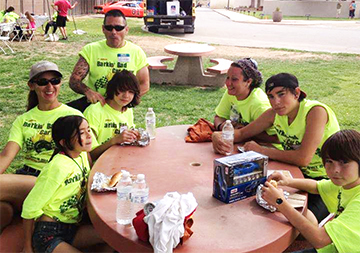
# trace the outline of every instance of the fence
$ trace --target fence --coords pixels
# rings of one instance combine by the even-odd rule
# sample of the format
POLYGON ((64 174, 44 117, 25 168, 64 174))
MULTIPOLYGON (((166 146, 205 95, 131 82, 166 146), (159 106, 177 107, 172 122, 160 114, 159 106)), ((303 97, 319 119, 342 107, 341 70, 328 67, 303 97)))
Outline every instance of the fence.
MULTIPOLYGON (((56 0, 0 0, 0 10, 3 10, 11 6, 15 7, 15 12, 19 14, 28 11, 38 15, 50 12, 52 15, 53 11, 51 4, 56 0)), ((74 10, 73 10, 75 15, 88 14, 93 13, 93 6, 97 4, 102 4, 108 0, 77 0, 78 4, 74 10)), ((73 4, 76 0, 70 0, 70 3, 73 4)))

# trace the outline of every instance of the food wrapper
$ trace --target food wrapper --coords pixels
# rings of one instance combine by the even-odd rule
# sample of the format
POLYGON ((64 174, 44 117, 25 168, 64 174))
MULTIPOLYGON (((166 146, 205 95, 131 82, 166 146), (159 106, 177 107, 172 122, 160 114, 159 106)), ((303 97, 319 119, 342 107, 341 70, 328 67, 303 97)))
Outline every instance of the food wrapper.
POLYGON ((139 139, 138 139, 131 143, 126 142, 121 144, 122 145, 126 145, 139 146, 143 147, 149 145, 150 141, 150 137, 148 132, 141 128, 137 129, 133 129, 137 131, 138 131, 140 136, 139 139))
MULTIPOLYGON (((91 186, 91 190, 98 192, 116 191, 117 189, 116 184, 114 187, 110 187, 109 184, 110 181, 113 175, 108 176, 100 172, 96 172, 94 175, 93 180, 93 182, 91 186)), ((131 177, 132 181, 136 180, 136 175, 130 174, 130 179, 131 177)), ((121 172, 125 171, 122 168, 121 172)))
POLYGON ((98 172, 94 173, 93 182, 91 186, 91 190, 98 192, 116 191, 116 187, 109 187, 109 182, 112 176, 108 176, 102 173, 98 172))
MULTIPOLYGON (((259 205, 265 209, 270 210, 268 211, 275 212, 277 210, 275 206, 268 204, 262 197, 262 189, 264 185, 262 184, 260 184, 257 189, 256 194, 256 200, 259 205)), ((288 199, 289 195, 290 194, 286 191, 283 191, 285 199, 288 199)))

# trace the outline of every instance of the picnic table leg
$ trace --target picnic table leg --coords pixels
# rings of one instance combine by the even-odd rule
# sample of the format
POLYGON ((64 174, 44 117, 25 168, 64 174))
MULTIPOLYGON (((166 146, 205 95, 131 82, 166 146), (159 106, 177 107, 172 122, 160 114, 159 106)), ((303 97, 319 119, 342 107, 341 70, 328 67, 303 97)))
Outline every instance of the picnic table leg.
POLYGON ((201 57, 191 57, 179 56, 176 63, 173 71, 165 70, 154 70, 150 69, 150 81, 156 83, 167 83, 183 85, 198 86, 203 86, 222 87, 225 82, 226 75, 204 74, 202 59, 201 57))

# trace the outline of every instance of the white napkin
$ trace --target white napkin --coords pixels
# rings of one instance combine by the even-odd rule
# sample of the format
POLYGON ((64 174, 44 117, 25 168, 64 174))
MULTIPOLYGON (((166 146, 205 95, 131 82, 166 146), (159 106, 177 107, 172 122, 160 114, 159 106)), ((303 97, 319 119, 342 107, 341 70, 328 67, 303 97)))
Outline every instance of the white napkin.
POLYGON ((198 205, 195 198, 191 192, 181 195, 177 192, 169 192, 157 204, 153 211, 148 215, 144 217, 144 221, 148 224, 150 238, 150 242, 152 245, 155 253, 168 253, 173 252, 173 250, 179 243, 181 238, 184 234, 184 220, 187 215, 191 214, 198 205))

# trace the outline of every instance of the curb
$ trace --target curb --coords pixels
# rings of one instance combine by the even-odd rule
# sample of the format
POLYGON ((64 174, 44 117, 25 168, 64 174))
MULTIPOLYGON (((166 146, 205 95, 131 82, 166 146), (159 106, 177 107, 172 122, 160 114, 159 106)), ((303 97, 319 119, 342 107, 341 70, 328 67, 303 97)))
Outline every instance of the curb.
MULTIPOLYGON (((231 21, 241 23, 257 24, 270 25, 281 25, 302 26, 323 25, 339 25, 360 24, 360 21, 316 21, 308 20, 310 21, 300 20, 299 21, 293 20, 284 20, 280 22, 273 22, 270 20, 266 21, 262 19, 258 19, 253 21, 251 20, 239 20, 233 17, 240 15, 243 16, 248 16, 248 15, 237 13, 235 12, 222 9, 211 9, 215 12, 221 15, 230 19, 231 21)), ((251 18, 256 18, 254 17, 250 16, 251 18)))

